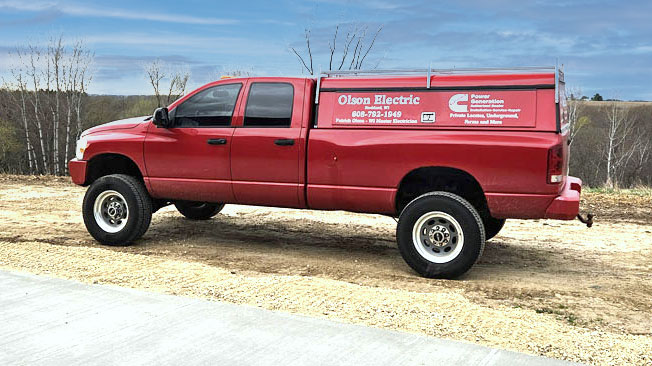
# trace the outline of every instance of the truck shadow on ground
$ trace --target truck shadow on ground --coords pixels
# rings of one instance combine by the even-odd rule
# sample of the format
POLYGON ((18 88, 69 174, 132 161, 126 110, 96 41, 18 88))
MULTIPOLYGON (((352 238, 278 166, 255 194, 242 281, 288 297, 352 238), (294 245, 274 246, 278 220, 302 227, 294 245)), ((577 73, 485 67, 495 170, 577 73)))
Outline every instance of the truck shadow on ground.
MULTIPOLYGON (((209 221, 192 221, 181 217, 168 215, 156 219, 149 231, 132 249, 136 251, 181 250, 195 260, 219 263, 219 255, 229 255, 230 250, 236 251, 239 256, 258 256, 262 253, 274 254, 291 260, 299 253, 309 261, 315 257, 326 264, 330 261, 347 262, 363 261, 368 263, 375 262, 380 266, 392 267, 403 272, 410 271, 403 262, 396 245, 394 231, 396 226, 391 222, 376 227, 365 225, 328 223, 309 219, 277 219, 269 218, 253 220, 221 215, 209 221)), ((483 256, 479 259, 476 273, 501 268, 538 269, 552 267, 559 269, 554 250, 520 243, 512 243, 509 239, 498 237, 487 242, 483 256)))

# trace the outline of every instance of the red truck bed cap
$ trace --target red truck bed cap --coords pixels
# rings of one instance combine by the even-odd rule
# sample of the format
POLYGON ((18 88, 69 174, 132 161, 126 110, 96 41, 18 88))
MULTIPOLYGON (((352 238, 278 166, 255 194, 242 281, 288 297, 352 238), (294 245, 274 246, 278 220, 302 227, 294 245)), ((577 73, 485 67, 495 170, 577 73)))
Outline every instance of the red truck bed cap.
MULTIPOLYGON (((327 71, 320 73, 317 79, 317 90, 315 103, 319 102, 319 91, 347 89, 402 88, 435 89, 451 87, 500 86, 534 86, 538 85, 553 86, 558 90, 558 83, 563 80, 563 72, 555 66, 549 67, 528 67, 492 68, 435 69, 430 68, 422 69, 400 69, 327 71)), ((558 92, 556 92, 555 102, 558 102, 558 92)))

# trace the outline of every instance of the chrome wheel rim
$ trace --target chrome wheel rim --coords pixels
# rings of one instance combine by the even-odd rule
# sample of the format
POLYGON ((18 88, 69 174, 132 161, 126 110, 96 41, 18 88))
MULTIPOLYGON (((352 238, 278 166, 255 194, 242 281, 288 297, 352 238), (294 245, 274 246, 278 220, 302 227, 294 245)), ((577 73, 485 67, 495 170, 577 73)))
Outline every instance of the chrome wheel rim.
POLYGON ((426 213, 419 218, 414 224, 412 236, 415 248, 420 255, 425 259, 434 263, 446 263, 451 261, 459 255, 464 245, 464 236, 460 225, 458 221, 450 215, 444 212, 435 211, 426 213))
POLYGON ((117 233, 125 227, 128 221, 129 215, 128 206, 124 197, 119 192, 112 190, 108 190, 101 193, 95 200, 93 212, 95 220, 99 227, 106 232, 111 233, 117 233))

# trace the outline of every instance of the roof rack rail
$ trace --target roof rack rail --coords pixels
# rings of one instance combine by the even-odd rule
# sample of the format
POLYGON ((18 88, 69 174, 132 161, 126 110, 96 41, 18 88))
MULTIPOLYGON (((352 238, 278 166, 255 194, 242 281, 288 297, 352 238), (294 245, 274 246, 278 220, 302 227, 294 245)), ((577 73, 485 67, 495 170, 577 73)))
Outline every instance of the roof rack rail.
POLYGON ((322 78, 337 77, 356 77, 385 76, 389 77, 401 75, 413 75, 426 74, 426 87, 430 89, 431 79, 431 75, 443 75, 486 74, 515 73, 550 72, 555 72, 555 84, 558 85, 558 80, 559 70, 557 66, 526 66, 522 67, 511 67, 495 68, 491 67, 481 68, 460 68, 436 69, 431 67, 420 69, 384 69, 362 70, 331 70, 320 72, 317 77, 317 83, 315 100, 315 104, 319 104, 319 97, 321 82, 322 78))
POLYGON ((486 68, 460 68, 438 69, 434 68, 412 69, 383 69, 361 70, 330 70, 322 72, 321 75, 328 76, 354 76, 390 74, 390 75, 430 73, 435 74, 486 74, 508 72, 513 72, 554 71, 556 66, 526 66, 524 67, 486 68))

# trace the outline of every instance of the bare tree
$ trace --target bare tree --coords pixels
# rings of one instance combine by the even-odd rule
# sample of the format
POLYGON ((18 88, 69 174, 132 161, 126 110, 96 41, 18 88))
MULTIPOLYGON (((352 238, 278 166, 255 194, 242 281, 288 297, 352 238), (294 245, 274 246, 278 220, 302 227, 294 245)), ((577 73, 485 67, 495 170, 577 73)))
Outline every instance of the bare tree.
POLYGON ((299 59, 303 66, 311 76, 314 74, 312 52, 310 44, 310 30, 306 28, 304 34, 308 56, 308 65, 304 59, 297 51, 294 47, 290 47, 294 53, 299 59))
POLYGON ((630 184, 642 184, 643 180, 641 174, 643 170, 646 166, 650 166, 650 158, 652 154, 652 141, 649 137, 647 138, 641 138, 638 144, 638 148, 636 148, 635 153, 633 160, 633 166, 631 170, 631 178, 630 184))
MULTIPOLYGON (((369 26, 356 24, 346 26, 346 33, 342 36, 340 29, 345 27, 343 24, 337 24, 332 39, 328 42, 329 52, 329 70, 340 70, 344 69, 353 70, 357 70, 362 69, 365 61, 370 52, 374 46, 378 36, 383 29, 382 25, 377 28, 372 37, 368 37, 369 31, 369 26)), ((313 63, 313 51, 311 45, 311 30, 306 28, 304 34, 307 57, 303 57, 295 47, 289 47, 298 58, 303 68, 311 75, 315 74, 313 63)))
POLYGON ((190 71, 183 65, 179 66, 167 65, 159 59, 157 59, 145 65, 145 71, 148 79, 152 87, 158 103, 158 107, 167 106, 176 98, 185 94, 187 83, 190 77, 190 71), (168 83, 167 87, 163 87, 161 83, 168 83), (167 90, 167 95, 162 94, 164 90, 167 90))
POLYGON ((76 119, 76 138, 77 140, 82 132, 82 114, 83 100, 87 93, 87 88, 92 80, 92 75, 90 68, 94 58, 94 53, 84 48, 81 42, 77 45, 78 53, 75 68, 77 69, 76 76, 76 81, 75 83, 77 86, 73 88, 76 98, 74 98, 73 107, 76 119))
MULTIPOLYGON (((86 85, 92 78, 88 71, 94 54, 84 48, 83 42, 79 41, 73 45, 71 53, 64 70, 66 105, 66 130, 65 149, 64 156, 69 157, 72 146, 73 138, 72 130, 75 126, 75 141, 82 132, 81 117, 81 108, 83 96, 86 92, 86 85), (75 117, 75 125, 72 124, 75 117)), ((65 167, 67 173, 67 164, 65 167)))
POLYGON ((152 87, 158 103, 158 107, 161 107, 162 102, 161 104, 160 84, 163 78, 165 77, 161 68, 162 67, 161 62, 158 58, 150 63, 145 65, 145 71, 152 87))
POLYGON ((222 68, 222 69, 218 74, 218 78, 231 77, 249 77, 255 74, 253 67, 249 67, 235 66, 233 67, 227 66, 222 68))
POLYGON ((60 96, 62 89, 62 74, 62 66, 64 54, 64 48, 62 42, 62 36, 59 36, 58 39, 51 39, 47 49, 46 58, 47 66, 44 72, 44 78, 46 82, 46 90, 54 92, 54 102, 49 103, 52 122, 52 147, 51 151, 53 172, 56 176, 60 174, 59 152, 60 138, 59 140, 60 118, 60 107, 61 105, 60 96))
POLYGON ((606 121, 607 129, 604 154, 606 161, 606 180, 605 185, 610 188, 615 188, 619 186, 619 181, 623 174, 622 169, 644 145, 644 141, 641 138, 643 134, 637 133, 635 116, 630 112, 630 108, 622 103, 610 102, 603 108, 603 114, 606 121))
POLYGON ((190 77, 189 71, 185 70, 178 70, 172 73, 170 83, 168 90, 166 105, 171 104, 174 100, 174 98, 184 95, 187 83, 190 77))
POLYGON ((93 56, 89 51, 85 50, 81 42, 74 45, 71 50, 64 44, 62 37, 52 38, 47 46, 28 45, 25 50, 17 49, 18 63, 10 69, 13 80, 8 94, 15 100, 20 117, 20 126, 24 131, 29 173, 62 174, 66 171, 67 160, 71 158, 73 138, 80 135, 82 123, 82 99, 86 92, 86 86, 91 80, 89 69, 93 56), (76 115, 77 121, 73 126, 73 115, 76 115))
MULTIPOLYGON (((33 109, 33 117, 36 123, 40 148, 43 173, 51 173, 47 162, 45 144, 45 140, 40 107, 40 101, 41 79, 39 67, 42 52, 37 46, 29 45, 28 61, 24 61, 21 63, 28 64, 26 74, 31 79, 32 85, 32 93, 30 93, 33 97, 31 101, 33 109)), ((19 57, 22 59, 24 56, 18 50, 19 57)))
POLYGON ((27 94, 28 94, 27 87, 27 83, 24 79, 24 74, 22 69, 16 68, 11 70, 11 74, 15 80, 15 85, 5 83, 2 88, 9 90, 6 94, 11 100, 12 104, 19 106, 20 118, 25 135, 25 144, 27 152, 27 156, 29 172, 31 174, 38 172, 38 161, 36 158, 35 153, 30 138, 30 131, 28 123, 27 94), (11 90, 18 90, 19 99, 15 97, 15 93, 12 93, 11 90))
POLYGON ((575 98, 576 95, 581 95, 581 89, 571 89, 571 92, 566 101, 568 110, 568 122, 570 126, 569 142, 568 143, 570 148, 577 135, 581 129, 590 123, 590 119, 584 113, 585 104, 575 98))

